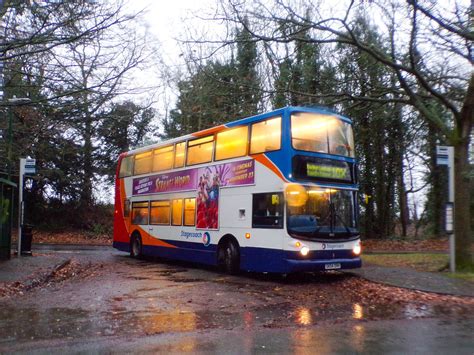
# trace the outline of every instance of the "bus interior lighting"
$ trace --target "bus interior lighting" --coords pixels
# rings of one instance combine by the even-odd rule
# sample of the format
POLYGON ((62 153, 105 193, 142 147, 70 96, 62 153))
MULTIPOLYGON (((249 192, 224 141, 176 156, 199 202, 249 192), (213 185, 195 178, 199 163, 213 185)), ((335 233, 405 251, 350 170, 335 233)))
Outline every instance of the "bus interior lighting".
POLYGON ((311 194, 322 194, 324 193, 328 191, 320 190, 309 190, 308 193, 311 194))

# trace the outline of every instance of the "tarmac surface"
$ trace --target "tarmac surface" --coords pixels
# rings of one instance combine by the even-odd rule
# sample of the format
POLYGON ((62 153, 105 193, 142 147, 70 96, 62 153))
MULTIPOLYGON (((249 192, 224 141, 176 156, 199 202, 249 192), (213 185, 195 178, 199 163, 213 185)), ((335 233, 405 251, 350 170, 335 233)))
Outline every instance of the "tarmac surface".
MULTIPOLYGON (((357 269, 345 271, 361 277, 370 281, 387 285, 428 292, 458 296, 474 297, 474 287, 473 283, 460 279, 453 278, 441 273, 420 272, 409 268, 398 268, 377 266, 364 264, 361 269, 357 269)), ((84 250, 100 252, 100 251, 112 248, 108 246, 66 245, 57 245, 37 244, 32 246, 33 252, 33 256, 22 256, 19 258, 14 254, 10 260, 4 261, 0 261, 0 283, 5 282, 14 282, 16 281, 26 283, 30 280, 42 275, 50 273, 68 261, 73 254, 77 251, 84 250), (56 250, 59 253, 47 253, 44 251, 56 250)))
POLYGON ((0 353, 165 353, 221 353, 232 354, 279 353, 286 354, 381 353, 474 354, 474 299, 470 297, 452 297, 388 287, 367 281, 362 278, 403 287, 448 292, 454 294, 469 292, 473 285, 461 280, 453 280, 444 275, 419 273, 415 271, 367 266, 351 272, 310 273, 292 275, 285 278, 281 276, 245 273, 236 276, 224 275, 213 268, 162 260, 136 260, 109 247, 58 245, 34 245, 33 255, 0 262, 0 285, 22 283, 28 285, 0 299, 0 353), (70 277, 57 282, 56 277, 68 272, 70 277))

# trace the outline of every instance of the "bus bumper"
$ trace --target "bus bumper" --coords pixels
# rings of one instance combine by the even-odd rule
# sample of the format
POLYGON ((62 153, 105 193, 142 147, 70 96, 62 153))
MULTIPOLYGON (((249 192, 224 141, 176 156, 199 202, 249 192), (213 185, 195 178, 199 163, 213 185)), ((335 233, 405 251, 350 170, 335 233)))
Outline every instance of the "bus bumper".
POLYGON ((287 259, 285 260, 287 272, 319 271, 338 270, 347 269, 360 268, 362 264, 360 256, 357 258, 346 259, 314 260, 303 260, 287 259))

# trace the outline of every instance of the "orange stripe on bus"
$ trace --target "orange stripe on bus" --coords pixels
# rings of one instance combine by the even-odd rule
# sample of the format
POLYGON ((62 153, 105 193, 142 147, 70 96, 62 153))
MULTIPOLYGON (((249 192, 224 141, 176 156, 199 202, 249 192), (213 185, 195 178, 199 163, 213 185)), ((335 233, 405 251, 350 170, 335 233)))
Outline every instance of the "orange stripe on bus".
POLYGON ((253 158, 276 174, 281 179, 286 182, 288 182, 288 181, 284 176, 281 171, 277 168, 275 164, 262 153, 257 155, 253 156, 253 158))
POLYGON ((201 137, 213 134, 223 130, 226 128, 225 125, 221 125, 219 126, 207 129, 194 133, 192 133, 192 136, 197 137, 201 137))
POLYGON ((141 227, 137 225, 137 228, 140 232, 142 240, 142 244, 145 246, 158 246, 172 248, 177 248, 177 246, 168 243, 156 238, 152 236, 141 227))

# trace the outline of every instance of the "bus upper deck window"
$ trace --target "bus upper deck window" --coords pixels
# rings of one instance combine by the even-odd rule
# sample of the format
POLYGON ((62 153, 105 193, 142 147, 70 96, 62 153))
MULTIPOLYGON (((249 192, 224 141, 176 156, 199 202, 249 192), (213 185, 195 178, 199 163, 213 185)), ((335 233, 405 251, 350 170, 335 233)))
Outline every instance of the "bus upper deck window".
POLYGON ((172 145, 166 147, 155 149, 153 155, 153 171, 160 171, 165 170, 172 169, 173 165, 173 158, 174 148, 172 145))
POLYGON ((250 154, 262 153, 266 152, 280 149, 281 145, 281 117, 277 117, 256 123, 252 125, 251 136, 251 143, 250 154))
POLYGON ((186 142, 176 143, 175 147, 174 166, 175 168, 182 167, 184 166, 185 158, 185 154, 186 142))
POLYGON ((134 172, 135 175, 145 174, 150 172, 151 171, 152 159, 152 154, 151 150, 146 152, 138 154, 135 157, 134 172))
POLYGON ((328 139, 327 134, 328 128, 336 123, 336 119, 330 115, 300 112, 296 113, 293 113, 291 117, 291 122, 292 144, 294 149, 315 152, 328 153, 328 139))
POLYGON ((248 126, 243 126, 224 131, 217 134, 216 145, 216 152, 215 159, 218 160, 228 159, 236 157, 240 157, 246 155, 247 151, 248 126))
POLYGON ((119 172, 119 176, 120 178, 130 176, 133 174, 133 169, 134 157, 135 156, 132 155, 125 157, 121 160, 119 172))
POLYGON ((188 142, 187 156, 186 161, 186 165, 193 165, 202 163, 211 162, 212 160, 213 154, 214 140, 214 136, 209 136, 202 138, 191 141, 188 142))
POLYGON ((349 123, 344 122, 338 119, 335 124, 328 128, 329 151, 331 155, 332 154, 354 157, 354 141, 352 127, 349 123))

